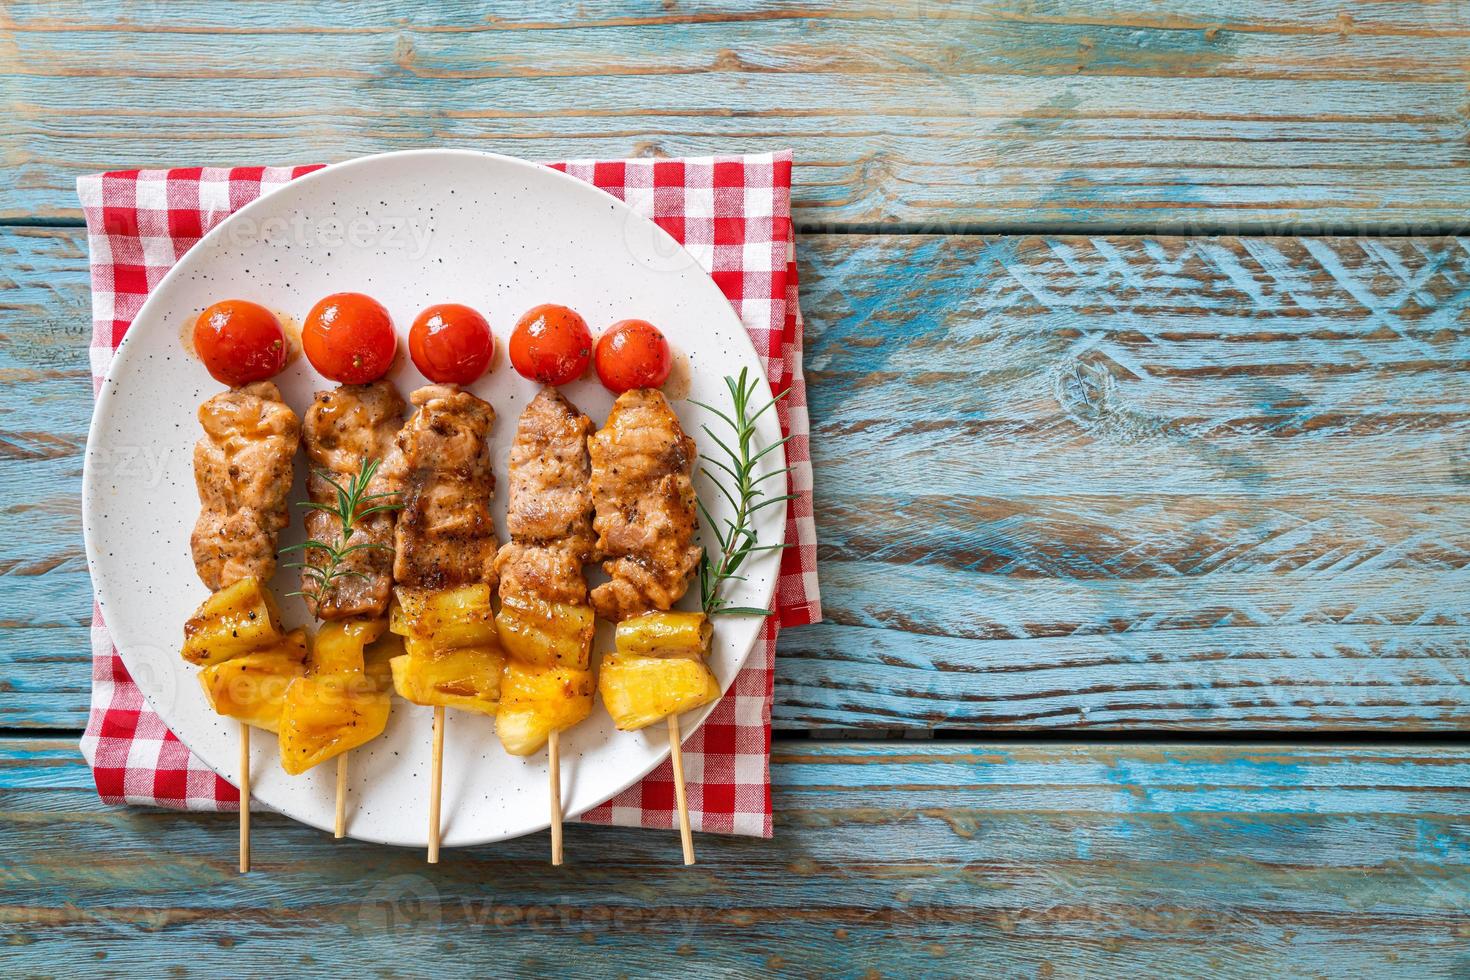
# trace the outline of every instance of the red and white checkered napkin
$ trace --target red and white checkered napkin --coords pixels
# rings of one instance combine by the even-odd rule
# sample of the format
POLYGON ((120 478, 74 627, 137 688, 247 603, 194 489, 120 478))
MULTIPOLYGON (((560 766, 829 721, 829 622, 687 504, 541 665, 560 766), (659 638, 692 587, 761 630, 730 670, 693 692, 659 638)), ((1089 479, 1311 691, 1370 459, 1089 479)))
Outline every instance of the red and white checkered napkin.
MULTIPOLYGON (((707 722, 687 740, 683 754, 691 822, 696 830, 771 836, 772 826, 768 771, 774 652, 778 627, 811 623, 820 618, 806 401, 802 370, 802 332, 790 207, 790 153, 741 156, 601 162, 577 161, 549 165, 616 195, 683 243, 729 298, 753 339, 774 391, 792 390, 778 406, 791 473, 787 541, 776 596, 778 615, 769 619, 764 637, 707 722)), ((94 330, 90 352, 95 391, 113 354, 150 290, 199 237, 246 203, 318 167, 291 168, 199 168, 118 172, 81 177, 77 189, 85 211, 91 260, 94 330)), ((91 716, 81 744, 104 801, 217 811, 238 809, 238 791, 193 756, 162 723, 128 675, 95 604, 92 637, 94 667, 91 716)), ((666 763, 642 781, 583 816, 590 822, 672 829, 677 821, 670 765, 666 763)))

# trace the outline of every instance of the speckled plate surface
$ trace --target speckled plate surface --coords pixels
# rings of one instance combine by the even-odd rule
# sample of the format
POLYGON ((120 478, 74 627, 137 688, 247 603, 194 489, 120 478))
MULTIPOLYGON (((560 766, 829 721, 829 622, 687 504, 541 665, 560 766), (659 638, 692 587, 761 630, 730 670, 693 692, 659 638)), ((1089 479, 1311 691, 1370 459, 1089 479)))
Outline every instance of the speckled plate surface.
MULTIPOLYGON (((432 302, 460 302, 485 312, 497 337, 492 372, 470 388, 500 413, 491 443, 498 485, 493 507, 503 541, 505 464, 517 416, 538 388, 510 370, 503 344, 517 316, 537 302, 563 302, 581 312, 595 332, 622 318, 638 316, 660 325, 681 357, 668 393, 702 456, 716 448, 700 427, 714 418, 687 399, 724 404, 724 377, 748 368, 770 397, 759 360, 731 305, 693 258, 656 226, 600 190, 560 173, 510 158, 464 151, 412 151, 358 159, 310 174, 238 211, 189 251, 151 294, 117 353, 97 402, 89 438, 84 486, 84 529, 91 574, 112 635, 131 673, 164 721, 204 762, 237 783, 237 724, 212 713, 190 667, 178 655, 184 620, 207 595, 194 570, 188 540, 198 513, 191 458, 198 405, 221 388, 182 346, 180 337, 205 305, 235 296, 261 302, 294 325, 320 296, 343 290, 365 291, 388 306, 403 340, 416 312, 432 302)), ((506 755, 494 734, 492 718, 451 710, 446 739, 443 842, 449 846, 490 842, 536 831, 548 825, 545 753, 524 760, 506 755)), ((385 735, 351 755, 350 836, 394 845, 425 845, 431 710, 396 699, 385 735)), ((669 750, 662 725, 642 733, 617 733, 599 701, 592 717, 563 738, 564 812, 575 816, 635 782, 665 758, 669 750)), ((335 767, 329 763, 296 778, 281 772, 274 735, 254 732, 252 774, 256 801, 324 830, 332 823, 335 767)), ((718 622, 710 663, 727 688, 760 635, 756 617, 728 617, 718 622)), ((769 607, 777 574, 777 553, 765 553, 730 597, 739 604, 769 607)), ((276 381, 298 414, 327 383, 299 356, 276 381)), ((593 379, 562 389, 600 425, 613 400, 593 379)), ((391 377, 405 395, 424 381, 402 351, 391 377)), ((760 538, 777 541, 784 527, 784 507, 772 506, 761 515, 760 538)), ((695 483, 717 516, 728 509, 704 476, 695 483)), ((299 599, 282 602, 288 626, 309 622, 299 599)), ((780 439, 773 413, 766 413, 758 435, 763 445, 780 439)), ((294 572, 284 569, 273 582, 278 597, 297 588, 294 572)), ((301 540, 300 510, 281 542, 301 540)), ((686 734, 704 720, 707 709, 683 718, 686 734)), ((601 623, 596 650, 610 647, 610 628, 601 623)), ((294 499, 304 499, 300 457, 294 499)), ((783 466, 779 451, 768 456, 770 470, 783 466)))

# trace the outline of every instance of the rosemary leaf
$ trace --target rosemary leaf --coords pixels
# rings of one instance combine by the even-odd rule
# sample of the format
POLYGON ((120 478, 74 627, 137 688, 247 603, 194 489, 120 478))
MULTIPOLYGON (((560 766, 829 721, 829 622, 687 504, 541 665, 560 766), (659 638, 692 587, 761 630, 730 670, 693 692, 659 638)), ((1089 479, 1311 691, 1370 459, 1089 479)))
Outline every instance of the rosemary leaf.
POLYGON ((703 524, 720 548, 717 558, 707 548, 698 565, 702 608, 708 615, 771 615, 771 610, 731 605, 719 595, 723 584, 747 579, 739 573, 750 556, 783 548, 784 544, 760 546, 752 519, 761 509, 792 499, 795 495, 768 496, 760 484, 791 471, 789 467, 755 477, 759 460, 789 440, 789 436, 758 450, 756 446, 756 422, 790 391, 783 391, 752 411, 751 400, 760 383, 750 379, 748 370, 742 370, 738 376, 724 378, 731 402, 730 412, 699 402, 694 402, 726 424, 732 432, 723 438, 708 425, 701 427, 726 458, 705 457, 705 461, 730 479, 723 483, 710 468, 701 470, 734 510, 734 519, 716 520, 701 500, 697 502, 703 524))
POLYGON ((299 543, 281 548, 278 553, 281 554, 312 548, 327 549, 332 545, 314 539, 310 539, 299 543))
POLYGON ((730 427, 738 430, 739 425, 722 411, 706 403, 689 398, 689 402, 714 414, 727 423, 730 427))
POLYGON ((750 615, 766 617, 774 614, 773 610, 756 607, 722 605, 714 609, 706 610, 709 614, 726 615, 750 615))
POLYGON ((768 506, 784 501, 788 501, 796 498, 797 494, 785 494, 775 497, 770 497, 762 500, 751 507, 751 513, 756 512, 768 506))
POLYGON ((778 447, 785 445, 792 437, 788 435, 766 447, 749 460, 753 464, 778 447))
POLYGON ((326 471, 317 470, 313 473, 336 491, 336 505, 313 501, 298 501, 298 506, 327 513, 336 518, 339 526, 339 537, 334 543, 313 539, 281 549, 281 553, 301 551, 308 555, 317 552, 318 563, 307 561, 287 563, 286 567, 300 567, 303 578, 303 590, 289 594, 305 596, 319 607, 325 602, 337 582, 345 578, 369 578, 366 573, 343 566, 352 555, 363 551, 392 550, 388 545, 374 542, 349 543, 361 520, 374 514, 400 510, 401 503, 375 503, 397 493, 366 493, 379 466, 379 459, 366 460, 345 486, 326 471), (305 585, 307 578, 314 584, 308 589, 305 585))
POLYGON ((794 467, 788 466, 763 475, 751 482, 753 486, 775 477, 784 476, 792 472, 794 467))

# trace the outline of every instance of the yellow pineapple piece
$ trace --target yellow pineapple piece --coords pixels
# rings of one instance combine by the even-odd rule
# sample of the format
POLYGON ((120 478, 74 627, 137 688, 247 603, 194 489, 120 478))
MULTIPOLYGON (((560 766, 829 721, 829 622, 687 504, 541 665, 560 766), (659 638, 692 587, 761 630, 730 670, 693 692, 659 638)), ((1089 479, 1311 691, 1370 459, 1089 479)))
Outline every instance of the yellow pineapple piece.
POLYGON ((663 656, 693 654, 703 657, 708 651, 713 628, 706 615, 701 612, 653 612, 618 622, 615 634, 615 648, 620 653, 648 656, 663 656))
POLYGON ((390 613, 390 629, 401 635, 411 635, 432 639, 437 650, 497 643, 498 638, 493 619, 490 585, 481 583, 452 589, 436 590, 401 587, 395 590, 396 602, 390 613))
POLYGON ((548 602, 532 597, 513 595, 502 597, 501 609, 495 620, 501 645, 508 654, 530 665, 543 667, 560 666, 583 670, 589 667, 590 649, 595 627, 595 614, 590 606, 548 602))
POLYGON ((473 711, 493 716, 499 707, 504 656, 495 646, 465 647, 442 651, 426 649, 412 636, 407 642, 408 653, 391 658, 392 682, 400 696, 413 703, 424 705, 439 705, 473 711))
POLYGON ((308 666, 313 674, 329 674, 353 671, 361 672, 364 667, 364 648, 387 632, 387 619, 352 618, 328 622, 319 629, 313 641, 308 666))
POLYGON ((400 646, 381 643, 389 625, 386 618, 329 621, 317 632, 306 660, 307 673, 288 686, 280 712, 279 732, 282 763, 287 772, 294 775, 377 737, 386 726, 391 700, 389 659, 400 646))
POLYGON ((282 635, 278 613, 273 598, 256 578, 247 577, 212 594, 185 623, 182 657, 192 663, 202 665, 214 664, 278 642, 282 635))
POLYGON ((721 695, 719 683, 703 660, 681 657, 649 657, 616 652, 603 657, 598 685, 604 703, 619 730, 630 731, 643 728, 665 718, 716 701, 721 695))
POLYGON ((275 732, 278 728, 287 689, 293 680, 302 676, 307 652, 305 630, 297 629, 281 638, 277 643, 203 668, 199 674, 201 685, 214 710, 219 714, 239 719, 252 726, 275 732))
POLYGON ((282 766, 288 774, 297 775, 327 760, 366 743, 382 733, 389 717, 391 693, 380 688, 373 678, 360 671, 304 676, 292 681, 286 692, 279 726, 279 742, 282 766))
POLYGON ((528 755, 542 748, 552 731, 561 731, 576 725, 590 714, 595 686, 591 671, 563 667, 541 668, 525 666, 509 660, 501 682, 500 707, 496 722, 497 733, 507 751, 515 755, 528 755))
POLYGON ((381 690, 391 690, 393 683, 391 660, 404 654, 404 638, 392 632, 386 632, 366 646, 363 653, 365 672, 381 690))

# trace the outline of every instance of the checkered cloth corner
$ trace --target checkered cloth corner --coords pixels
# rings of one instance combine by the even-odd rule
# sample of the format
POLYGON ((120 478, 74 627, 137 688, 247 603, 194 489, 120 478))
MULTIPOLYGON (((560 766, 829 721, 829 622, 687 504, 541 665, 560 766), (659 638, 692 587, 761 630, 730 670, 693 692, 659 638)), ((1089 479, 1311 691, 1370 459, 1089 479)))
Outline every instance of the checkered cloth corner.
MULTIPOLYGON (((777 407, 789 462, 791 499, 774 615, 744 667, 705 724, 686 741, 683 755, 692 826, 697 830, 771 836, 772 826, 768 767, 775 642, 780 627, 812 623, 820 619, 808 422, 802 364, 802 331, 790 199, 791 156, 783 152, 742 156, 566 162, 549 165, 615 195, 680 241, 721 288, 745 324, 775 391, 790 390, 777 407)), ((92 373, 99 388, 113 354, 150 291, 197 240, 237 208, 320 166, 130 170, 81 177, 77 187, 87 220, 93 294, 92 373)), ((234 810, 239 806, 237 791, 191 754, 152 711, 116 653, 100 613, 94 606, 92 709, 81 745, 104 801, 197 810, 234 810)), ((583 815, 585 821, 667 829, 677 826, 671 768, 667 762, 635 786, 583 815)))

